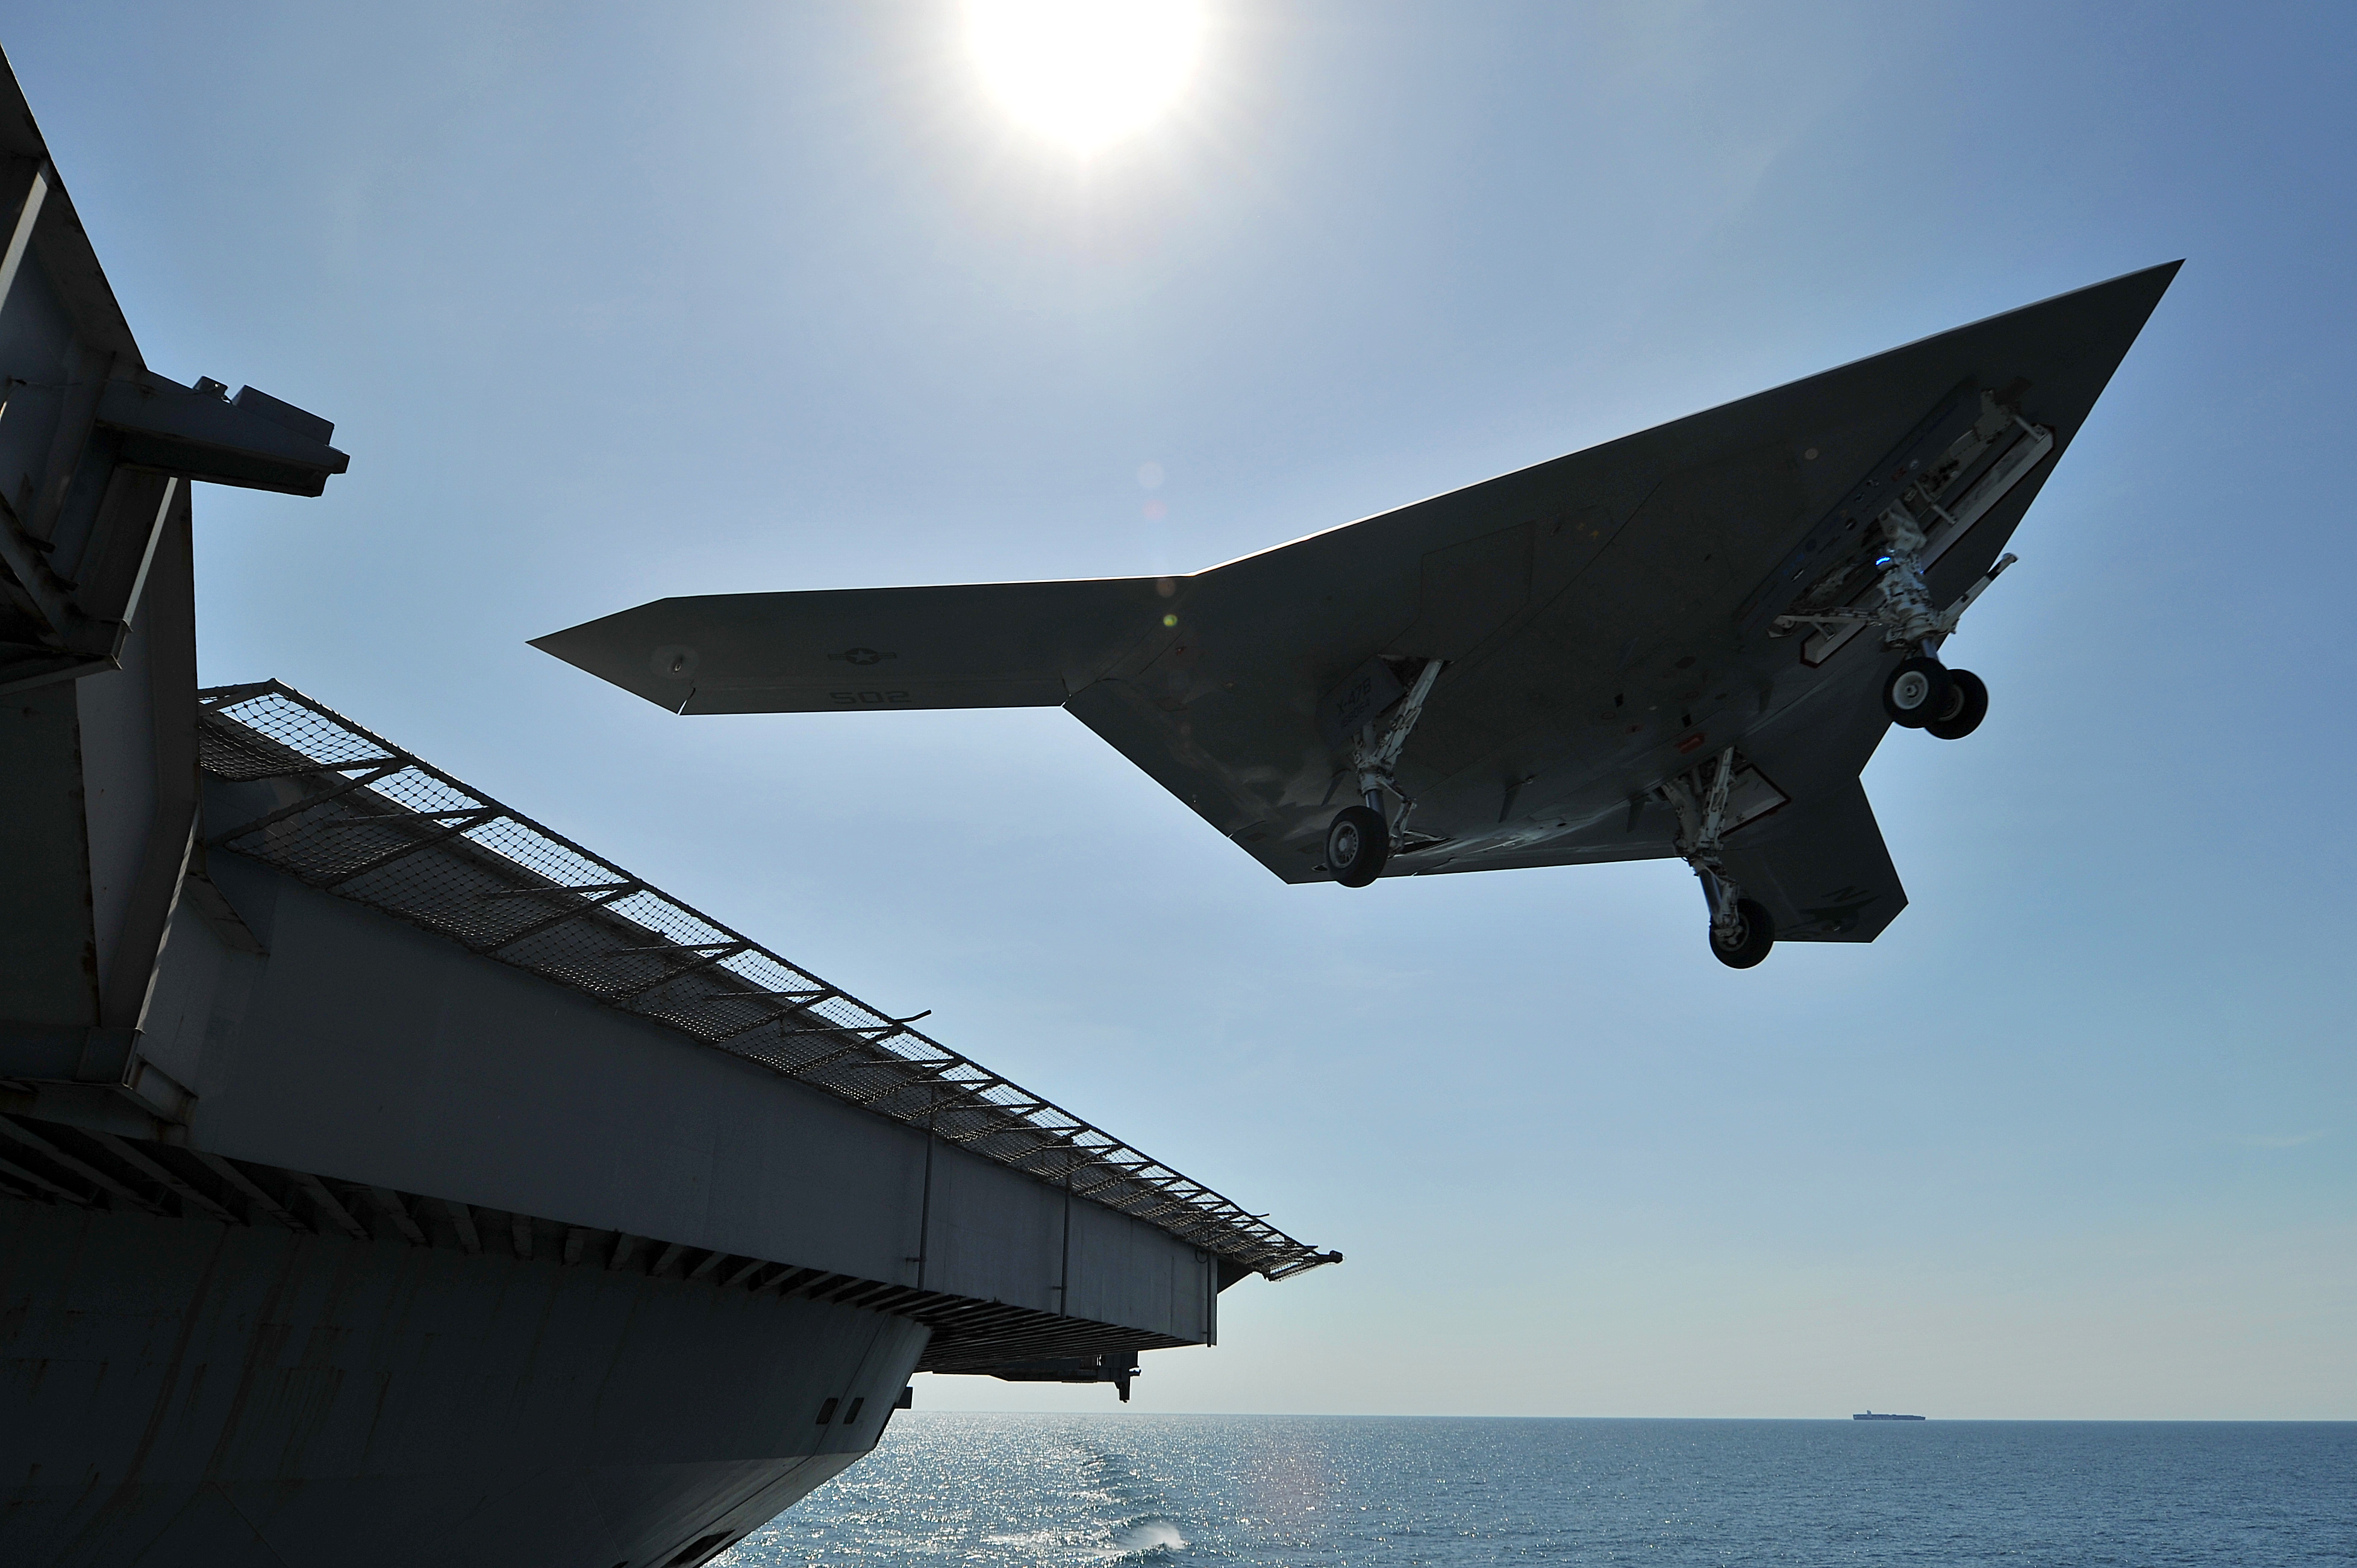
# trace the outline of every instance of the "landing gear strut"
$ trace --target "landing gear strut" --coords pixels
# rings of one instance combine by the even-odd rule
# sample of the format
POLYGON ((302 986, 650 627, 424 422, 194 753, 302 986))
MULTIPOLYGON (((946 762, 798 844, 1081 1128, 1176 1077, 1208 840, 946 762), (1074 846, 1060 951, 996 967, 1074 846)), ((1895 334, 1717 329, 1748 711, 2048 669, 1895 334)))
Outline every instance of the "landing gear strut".
POLYGON ((1738 883, 1725 872, 1720 857, 1730 787, 1736 772, 1736 751, 1731 746, 1719 754, 1699 797, 1684 777, 1667 781, 1658 791, 1678 814, 1682 830, 1676 849, 1698 877, 1710 910, 1709 942, 1713 955, 1731 968, 1747 969, 1762 961, 1774 946, 1774 922, 1767 908, 1745 895, 1738 883))
POLYGON ((1384 869, 1395 842, 1415 805, 1398 788, 1394 776, 1398 758, 1445 661, 1437 659, 1427 660, 1379 738, 1373 738, 1372 724, 1360 731, 1351 743, 1350 760, 1362 803, 1344 807, 1330 822, 1325 843, 1325 868, 1344 886, 1361 887, 1375 882, 1384 869), (1402 802, 1397 821, 1390 820, 1383 802, 1386 793, 1402 802))

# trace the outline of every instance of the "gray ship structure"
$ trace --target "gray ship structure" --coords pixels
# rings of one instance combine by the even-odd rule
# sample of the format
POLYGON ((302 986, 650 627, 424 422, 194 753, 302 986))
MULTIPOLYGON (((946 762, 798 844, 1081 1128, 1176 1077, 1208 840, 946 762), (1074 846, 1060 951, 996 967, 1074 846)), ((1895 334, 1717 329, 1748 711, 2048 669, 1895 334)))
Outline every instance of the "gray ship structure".
POLYGON ((686 1568, 707 1561, 870 1450, 919 1370, 1130 1387, 1142 1351, 1215 1343, 1220 1292, 1250 1274, 1278 1280, 1335 1261, 1106 1133, 802 968, 284 684, 198 688, 190 486, 200 480, 316 496, 348 464, 327 421, 253 390, 174 382, 146 369, 12 76, 0 76, 0 1563, 686 1568))

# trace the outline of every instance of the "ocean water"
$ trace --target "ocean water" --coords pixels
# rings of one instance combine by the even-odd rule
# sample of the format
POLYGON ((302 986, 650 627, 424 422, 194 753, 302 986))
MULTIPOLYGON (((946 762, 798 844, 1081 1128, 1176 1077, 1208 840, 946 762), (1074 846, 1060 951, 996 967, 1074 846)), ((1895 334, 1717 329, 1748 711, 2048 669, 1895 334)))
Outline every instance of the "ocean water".
POLYGON ((1222 1563, 1286 1565, 1522 1563, 2123 1565, 2357 1563, 2357 1424, 1910 1423, 995 1415, 914 1412, 898 1415, 874 1455, 716 1561, 726 1565, 1222 1563))

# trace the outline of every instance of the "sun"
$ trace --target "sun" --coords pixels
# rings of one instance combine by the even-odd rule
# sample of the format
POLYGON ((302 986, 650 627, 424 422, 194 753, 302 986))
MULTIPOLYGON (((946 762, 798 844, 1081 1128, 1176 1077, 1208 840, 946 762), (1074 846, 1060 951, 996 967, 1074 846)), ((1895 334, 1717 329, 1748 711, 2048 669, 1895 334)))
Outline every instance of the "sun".
POLYGON ((990 91, 1015 117, 1040 134, 1082 152, 1099 149, 1144 126, 1171 104, 1193 70, 1201 42, 1204 12, 1200 0, 965 0, 967 37, 990 91))

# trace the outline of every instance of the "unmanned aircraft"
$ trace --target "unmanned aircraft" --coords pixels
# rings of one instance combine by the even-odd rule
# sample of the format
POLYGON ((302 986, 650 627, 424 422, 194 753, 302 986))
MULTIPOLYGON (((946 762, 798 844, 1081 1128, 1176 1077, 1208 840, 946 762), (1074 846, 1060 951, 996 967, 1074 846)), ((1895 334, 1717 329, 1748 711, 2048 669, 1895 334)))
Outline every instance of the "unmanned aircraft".
POLYGON ((1061 705, 1284 881, 1364 887, 1379 878, 1656 858, 1684 859, 1706 895, 1710 951, 1737 969, 1758 964, 1776 940, 1870 942, 1908 902, 1859 779, 1891 725, 1952 741, 1974 733, 1991 700, 1982 680, 1941 657, 1964 613, 2016 559, 2005 547, 2181 264, 2169 263, 2021 309, 1661 426, 1189 575, 722 595, 662 599, 538 639, 533 645, 680 714, 1061 705))

